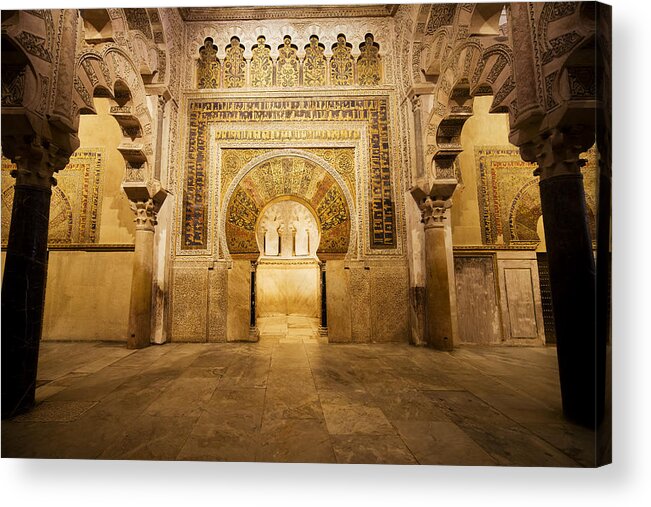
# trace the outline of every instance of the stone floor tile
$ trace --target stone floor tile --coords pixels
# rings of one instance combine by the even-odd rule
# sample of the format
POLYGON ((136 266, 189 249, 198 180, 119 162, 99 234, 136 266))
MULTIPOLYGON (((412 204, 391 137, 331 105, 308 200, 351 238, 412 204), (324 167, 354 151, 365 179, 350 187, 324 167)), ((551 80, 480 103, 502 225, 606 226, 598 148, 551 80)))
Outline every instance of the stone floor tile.
POLYGON ((176 459, 181 460, 209 461, 252 462, 256 460, 256 451, 258 447, 258 433, 252 433, 238 429, 230 429, 202 426, 203 431, 193 431, 186 440, 176 459))
POLYGON ((309 389, 288 386, 286 387, 271 389, 267 389, 265 401, 264 420, 273 419, 323 419, 323 413, 318 395, 315 389, 309 389))
POLYGON ((333 435, 331 438, 333 447, 338 463, 355 464, 418 464, 416 459, 399 436, 395 435, 333 435))
POLYGON ((514 425, 510 426, 488 424, 476 425, 471 423, 461 426, 464 431, 468 435, 497 461, 498 465, 513 466, 550 466, 573 467, 579 466, 577 462, 521 426, 514 425))
POLYGON ((260 436, 255 460, 259 462, 323 463, 335 463, 336 459, 327 429, 323 422, 311 419, 291 419, 281 420, 277 419, 264 424, 260 436))
POLYGON ((331 404, 322 401, 321 404, 328 430, 332 435, 348 435, 352 434, 375 435, 381 435, 394 434, 395 430, 382 411, 376 407, 357 404, 331 404))
POLYGON ((496 460, 489 455, 485 450, 474 441, 460 428, 456 424, 448 422, 408 421, 398 421, 394 423, 401 437, 420 464, 435 465, 463 465, 472 466, 483 465, 488 466, 497 464, 496 460))
POLYGON ((172 381, 158 398, 155 399, 145 410, 146 414, 153 416, 194 416, 198 417, 201 413, 203 408, 211 398, 220 380, 219 378, 179 378, 172 381))
POLYGON ((432 400, 422 393, 414 391, 387 391, 385 388, 385 392, 373 393, 373 402, 385 415, 390 421, 401 420, 413 420, 450 422, 444 411, 435 404, 432 400))
POLYGON ((175 460, 193 428, 196 417, 176 417, 144 415, 131 421, 123 433, 97 457, 101 459, 157 460, 175 460))

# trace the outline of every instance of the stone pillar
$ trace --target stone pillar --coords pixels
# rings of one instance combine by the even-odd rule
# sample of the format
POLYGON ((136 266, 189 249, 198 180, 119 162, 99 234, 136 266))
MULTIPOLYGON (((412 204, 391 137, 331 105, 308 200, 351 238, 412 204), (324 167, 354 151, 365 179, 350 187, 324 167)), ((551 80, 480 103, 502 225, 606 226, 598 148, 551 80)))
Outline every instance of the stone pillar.
POLYGON ((153 269, 153 256, 154 236, 156 221, 156 214, 153 201, 149 199, 145 201, 130 202, 131 208, 136 215, 135 245, 131 293, 127 348, 134 349, 149 346, 151 337, 152 295, 153 269))
POLYGON ((131 208, 134 212, 136 225, 134 246, 135 246, 130 304, 127 348, 133 349, 146 347, 150 345, 152 332, 152 299, 154 236, 157 213, 168 194, 157 181, 147 185, 142 182, 123 182, 123 188, 130 201, 131 208))
POLYGON ((456 295, 455 291, 451 235, 449 229, 449 209, 451 205, 450 199, 439 199, 427 196, 419 201, 425 235, 425 262, 426 266, 425 309, 425 337, 427 345, 437 349, 447 351, 452 350, 457 333, 456 310, 456 295))
POLYGON ((2 419, 30 410, 34 406, 39 346, 42 328, 47 268, 47 248, 51 187, 57 183, 52 174, 66 166, 70 154, 62 155, 56 147, 43 139, 33 136, 29 143, 10 147, 5 152, 18 167, 11 173, 16 179, 11 221, 2 286, 2 317, 1 321, 2 347, 2 419))
POLYGON ((580 168, 586 163, 578 157, 595 141, 592 133, 579 129, 555 130, 520 148, 524 160, 538 162, 538 169, 533 173, 540 176, 540 191, 556 330, 558 359, 563 411, 567 418, 593 428, 601 415, 597 413, 597 407, 603 407, 603 403, 597 403, 597 375, 603 377, 596 364, 597 347, 595 320, 595 265, 587 217, 583 180, 580 168))
POLYGON ((250 317, 248 341, 257 342, 260 336, 259 328, 257 326, 257 300, 256 296, 257 292, 257 261, 251 261, 250 270, 250 286, 249 284, 250 292, 250 317))

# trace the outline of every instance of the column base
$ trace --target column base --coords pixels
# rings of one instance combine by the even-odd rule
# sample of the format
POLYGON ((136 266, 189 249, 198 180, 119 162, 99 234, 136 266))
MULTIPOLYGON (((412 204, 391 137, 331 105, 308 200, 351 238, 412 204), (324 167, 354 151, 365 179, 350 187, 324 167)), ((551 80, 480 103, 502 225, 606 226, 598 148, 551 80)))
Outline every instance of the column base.
POLYGON ((260 333, 259 328, 256 327, 258 326, 254 326, 249 329, 248 341, 253 342, 258 342, 260 337, 260 333))

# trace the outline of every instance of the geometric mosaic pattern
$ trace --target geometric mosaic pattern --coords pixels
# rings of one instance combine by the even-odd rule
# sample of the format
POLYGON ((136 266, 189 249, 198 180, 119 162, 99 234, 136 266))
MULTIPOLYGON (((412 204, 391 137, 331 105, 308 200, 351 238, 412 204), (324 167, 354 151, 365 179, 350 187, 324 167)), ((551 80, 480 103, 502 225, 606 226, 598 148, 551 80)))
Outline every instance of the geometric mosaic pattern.
MULTIPOLYGON (((97 243, 98 239, 99 223, 99 211, 101 203, 101 181, 104 158, 103 148, 86 148, 77 150, 71 157, 67 166, 55 174, 57 185, 52 188, 48 236, 48 245, 97 243)), ((1 174, 2 194, 2 246, 7 244, 12 211, 15 179, 9 173, 16 167, 10 160, 3 157, 1 174)))
POLYGON ((261 211, 264 207, 276 198, 287 196, 298 198, 311 207, 319 219, 321 236, 318 252, 329 253, 347 253, 350 236, 350 215, 344 194, 334 178, 324 169, 313 162, 302 157, 280 156, 261 163, 246 174, 233 193, 226 212, 226 240, 230 254, 257 254, 259 250, 255 235, 256 224, 261 211))
MULTIPOLYGON (((523 162, 518 149, 511 146, 483 146, 475 148, 476 165, 478 173, 478 197, 482 228, 482 240, 484 244, 537 244, 539 240, 537 229, 538 221, 542 214, 539 189, 539 177, 532 176, 537 164, 523 162)), ((589 223, 592 237, 595 238, 595 220, 596 152, 593 148, 581 156, 588 160, 582 170, 589 223)))
POLYGON ((183 234, 181 246, 182 250, 206 249, 208 241, 208 195, 211 176, 208 165, 210 124, 227 122, 260 124, 267 122, 319 122, 320 126, 335 121, 363 121, 368 131, 369 175, 369 188, 363 190, 368 192, 370 220, 370 247, 377 249, 396 249, 395 205, 392 194, 389 133, 389 100, 388 96, 340 97, 298 98, 227 98, 217 99, 195 98, 190 100, 188 106, 188 119, 189 125, 187 141, 186 173, 183 194, 182 228, 183 234))

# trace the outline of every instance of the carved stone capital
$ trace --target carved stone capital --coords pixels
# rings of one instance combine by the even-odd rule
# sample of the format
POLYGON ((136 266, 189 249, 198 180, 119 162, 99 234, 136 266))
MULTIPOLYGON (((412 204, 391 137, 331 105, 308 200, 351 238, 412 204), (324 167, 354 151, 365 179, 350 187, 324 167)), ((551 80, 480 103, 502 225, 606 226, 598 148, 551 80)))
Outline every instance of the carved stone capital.
POLYGON ((3 152, 10 160, 16 164, 17 168, 11 171, 11 175, 16 178, 16 184, 43 188, 48 190, 57 183, 53 173, 60 171, 67 165, 70 155, 69 151, 61 149, 48 140, 39 136, 34 135, 24 140, 19 140, 14 137, 3 142, 3 152))
POLYGON ((450 199, 444 200, 433 198, 431 196, 427 196, 418 203, 418 206, 421 212, 421 221, 424 225, 426 229, 428 228, 442 225, 448 217, 447 210, 452 207, 452 202, 450 199))
POLYGON ((157 223, 156 219, 158 210, 155 205, 154 201, 151 199, 144 201, 130 201, 130 206, 135 215, 136 230, 143 230, 154 231, 157 223))
POLYGON ((414 95, 411 99, 412 108, 412 112, 416 115, 416 114, 420 114, 420 112, 422 108, 422 100, 420 95, 414 95))
POLYGON ((125 181, 122 186, 130 201, 130 206, 135 215, 136 230, 143 230, 154 231, 157 220, 157 214, 166 198, 168 192, 162 188, 158 181, 154 180, 148 183, 140 182, 136 183, 125 181))
POLYGON ((558 176, 580 174, 580 169, 585 165, 586 160, 580 158, 580 154, 588 150, 595 140, 594 133, 591 129, 579 126, 564 129, 556 128, 550 130, 539 136, 532 141, 520 146, 520 153, 524 161, 537 163, 538 167, 534 172, 534 176, 540 176, 541 181, 547 179, 558 176))

